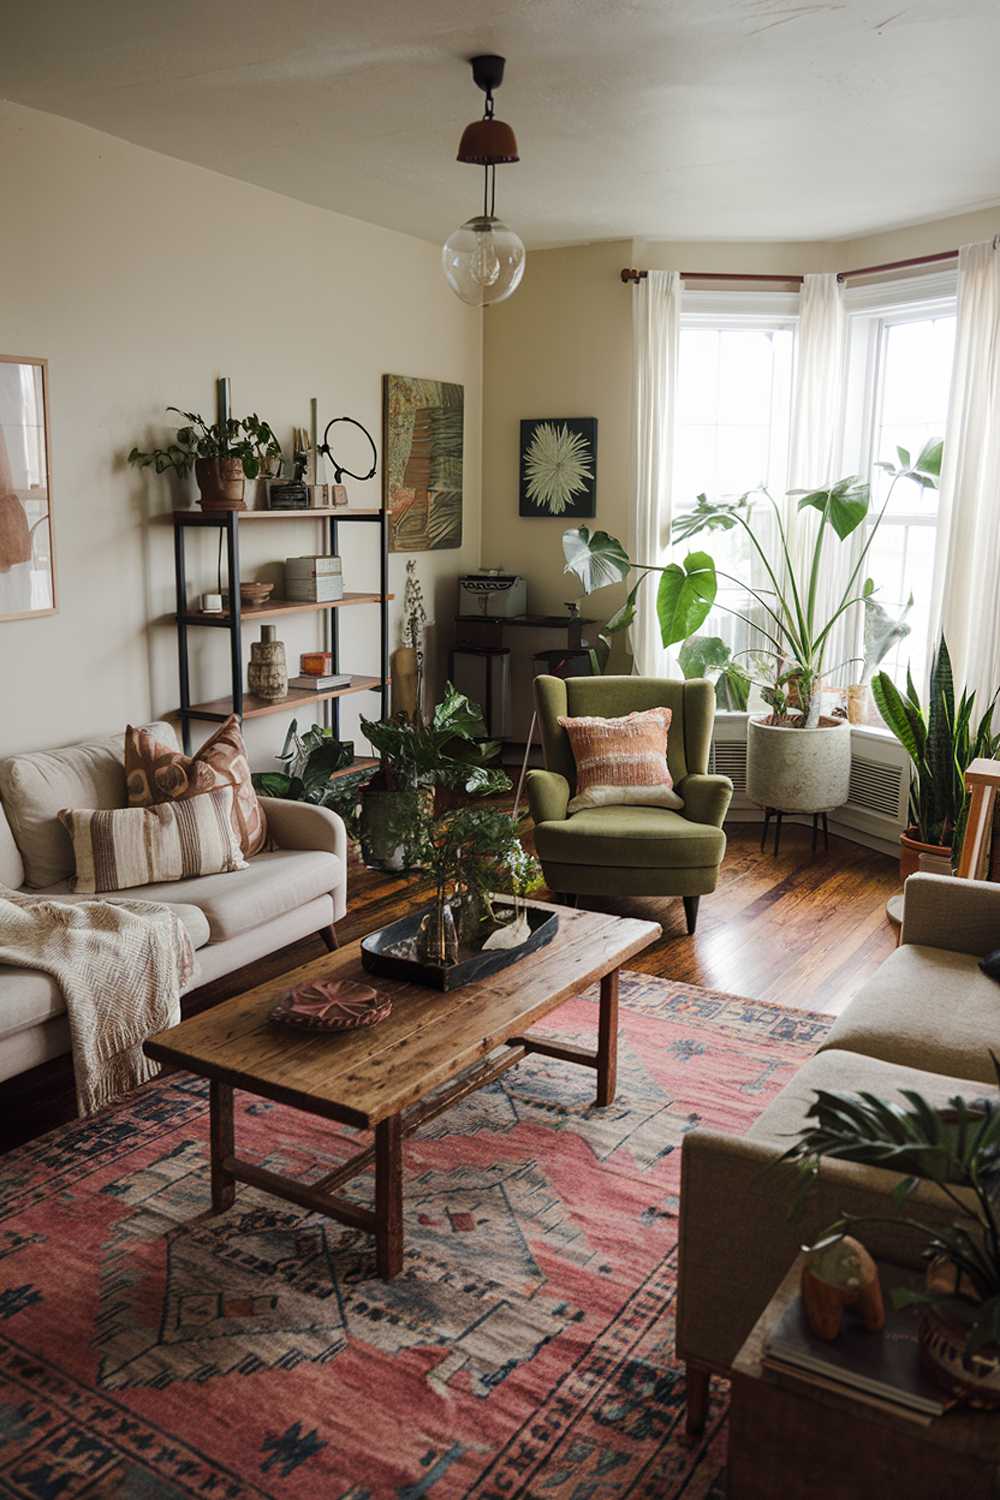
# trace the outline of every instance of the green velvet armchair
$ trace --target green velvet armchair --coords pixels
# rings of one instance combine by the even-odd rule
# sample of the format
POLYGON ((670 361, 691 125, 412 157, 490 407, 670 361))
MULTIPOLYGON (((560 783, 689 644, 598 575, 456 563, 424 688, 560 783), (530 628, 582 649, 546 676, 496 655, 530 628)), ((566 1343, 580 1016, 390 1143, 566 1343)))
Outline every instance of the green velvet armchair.
POLYGON ((548 886, 564 899, 585 895, 682 896, 689 933, 694 933, 700 896, 714 891, 727 842, 722 825, 733 794, 732 784, 726 776, 706 774, 715 714, 715 693, 711 682, 615 676, 559 678, 545 675, 535 678, 535 697, 547 769, 529 771, 527 781, 528 804, 535 824, 535 845, 548 886), (667 758, 675 789, 685 804, 682 811, 639 805, 617 805, 589 808, 568 816, 567 807, 575 787, 575 765, 568 736, 557 722, 560 715, 615 717, 663 705, 672 709, 667 758))

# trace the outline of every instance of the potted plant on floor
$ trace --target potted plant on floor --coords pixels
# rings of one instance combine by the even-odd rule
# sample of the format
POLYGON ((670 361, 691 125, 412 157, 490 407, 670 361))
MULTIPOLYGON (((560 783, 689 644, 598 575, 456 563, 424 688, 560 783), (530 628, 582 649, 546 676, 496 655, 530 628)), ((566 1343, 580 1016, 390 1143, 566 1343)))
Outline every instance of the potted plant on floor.
POLYGON ((413 719, 401 712, 382 722, 361 719, 362 731, 380 757, 380 769, 365 788, 362 805, 361 832, 363 858, 369 865, 399 872, 414 865, 414 832, 433 809, 436 789, 442 788, 474 795, 495 795, 511 788, 509 776, 491 763, 499 756, 500 742, 480 738, 486 730, 480 709, 448 682, 443 697, 427 721, 418 709, 413 719))
POLYGON ((200 414, 168 406, 167 410, 182 416, 186 423, 166 447, 143 452, 134 446, 128 456, 128 462, 138 467, 153 467, 157 475, 172 470, 184 478, 193 468, 200 493, 200 507, 205 510, 244 509, 245 480, 278 472, 282 455, 281 448, 270 426, 255 414, 242 418, 230 418, 224 423, 207 424, 200 414))
POLYGON ((961 850, 970 800, 965 784, 965 771, 975 758, 995 759, 1000 749, 1000 734, 993 732, 992 721, 1000 689, 995 692, 979 721, 974 720, 976 694, 963 689, 957 703, 952 667, 946 642, 943 637, 933 658, 927 708, 921 703, 909 672, 904 694, 884 671, 874 677, 871 690, 882 718, 910 756, 909 825, 901 837, 900 869, 903 880, 918 870, 922 856, 940 859, 955 867, 961 850))
POLYGON ((701 533, 742 527, 768 583, 758 588, 720 571, 707 551, 690 552, 681 564, 655 565, 631 560, 618 539, 583 527, 563 533, 566 570, 575 574, 587 592, 638 575, 623 605, 604 627, 608 637, 628 627, 635 617, 637 594, 651 575, 658 575, 656 607, 664 647, 692 638, 716 605, 742 620, 764 644, 742 655, 757 669, 765 662, 768 672, 758 683, 771 713, 748 718, 747 790, 752 800, 764 806, 804 812, 832 809, 847 800, 850 774, 850 732, 846 720, 820 715, 822 681, 846 662, 828 664, 829 643, 836 621, 874 592, 872 580, 862 583, 866 558, 897 483, 910 478, 925 488, 936 486, 941 466, 942 443, 929 441, 913 464, 883 465, 892 475, 888 493, 874 521, 869 523, 870 487, 857 476, 848 476, 826 490, 790 491, 799 511, 815 510, 820 518, 806 572, 800 574, 792 557, 781 507, 764 487, 728 502, 710 502, 705 495, 673 524, 674 537, 683 541, 701 533), (825 618, 819 610, 818 593, 827 539, 845 543, 865 523, 869 530, 835 608, 825 618), (738 585, 750 596, 752 615, 716 603, 719 578, 738 585), (753 513, 757 495, 769 503, 778 556, 771 558, 753 513))
POLYGON ((1000 1406, 1000 1221, 996 1202, 1000 1183, 1000 1097, 971 1100, 956 1097, 944 1108, 935 1107, 917 1092, 903 1090, 907 1107, 864 1092, 856 1095, 818 1090, 798 1139, 781 1160, 797 1164, 802 1175, 797 1202, 801 1202, 820 1173, 824 1159, 848 1160, 904 1174, 886 1205, 899 1204, 899 1214, 885 1217, 844 1215, 819 1240, 824 1246, 868 1223, 905 1224, 922 1239, 926 1271, 924 1289, 898 1288, 892 1295, 897 1307, 913 1303, 921 1307, 920 1337, 924 1356, 943 1385, 976 1405, 1000 1406), (952 1223, 929 1226, 902 1209, 921 1179, 933 1183, 954 1218, 952 1223))
POLYGON ((347 773, 354 757, 353 743, 338 740, 330 730, 318 725, 311 726, 300 735, 296 720, 292 719, 282 748, 275 758, 285 767, 282 771, 252 773, 254 789, 261 795, 306 802, 328 808, 343 818, 349 838, 356 840, 360 837, 360 813, 363 788, 376 772, 374 767, 362 767, 347 773), (334 773, 343 773, 331 780, 334 773))

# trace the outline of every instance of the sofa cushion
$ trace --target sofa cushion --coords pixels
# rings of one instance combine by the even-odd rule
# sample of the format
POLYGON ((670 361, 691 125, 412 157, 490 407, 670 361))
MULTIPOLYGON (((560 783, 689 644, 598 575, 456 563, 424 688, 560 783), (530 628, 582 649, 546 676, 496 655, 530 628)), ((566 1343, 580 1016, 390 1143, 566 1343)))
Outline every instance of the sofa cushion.
POLYGON ((1000 996, 996 984, 979 971, 977 956, 906 943, 892 952, 835 1023, 824 1046, 989 1085, 996 1082, 989 1049, 1000 1053, 1000 996))
POLYGON ((721 861, 725 848, 725 834, 718 828, 689 821, 678 812, 664 808, 637 806, 608 806, 583 810, 562 821, 539 824, 534 831, 539 858, 554 863, 625 867, 662 868, 714 867, 721 861))
POLYGON ((238 871, 140 887, 132 893, 135 898, 190 903, 201 909, 208 921, 212 943, 224 941, 294 909, 339 886, 345 878, 343 864, 339 857, 326 851, 275 850, 257 855, 238 871))
POLYGON ((976 1083, 960 1077, 949 1077, 935 1070, 928 1071, 829 1047, 829 1042, 826 1049, 811 1057, 746 1132, 749 1140, 769 1143, 782 1153, 794 1143, 818 1089, 850 1093, 868 1092, 905 1106, 907 1102, 899 1095, 902 1089, 913 1090, 925 1096, 933 1106, 943 1106, 956 1095, 971 1100, 983 1097, 985 1091, 976 1083))
POLYGON ((71 833, 76 867, 73 889, 80 892, 135 890, 156 882, 173 882, 192 877, 236 871, 245 866, 238 835, 233 823, 234 787, 222 786, 199 796, 145 807, 62 810, 59 818, 71 833))
POLYGON ((125 731, 124 754, 127 796, 130 805, 144 808, 165 802, 185 800, 223 786, 232 786, 234 790, 232 813, 234 828, 244 854, 249 857, 263 850, 268 842, 266 816, 254 788, 239 720, 235 714, 229 717, 191 757, 171 745, 164 745, 147 729, 137 729, 130 725, 125 731))
MULTIPOLYGON (((0 799, 24 863, 26 883, 33 888, 45 888, 67 879, 73 873, 74 861, 70 837, 57 818, 61 808, 113 808, 126 806, 123 757, 124 735, 120 734, 59 749, 19 754, 0 762, 0 799)), ((172 726, 159 721, 149 727, 163 743, 177 744, 172 726)))

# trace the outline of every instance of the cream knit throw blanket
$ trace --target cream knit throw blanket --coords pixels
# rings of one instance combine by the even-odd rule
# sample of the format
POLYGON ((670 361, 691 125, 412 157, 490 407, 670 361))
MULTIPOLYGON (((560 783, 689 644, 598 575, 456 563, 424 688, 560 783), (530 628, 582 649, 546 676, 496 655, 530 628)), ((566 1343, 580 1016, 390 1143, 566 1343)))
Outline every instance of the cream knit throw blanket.
POLYGON ((194 969, 194 951, 186 929, 168 905, 137 900, 65 902, 28 894, 0 885, 0 963, 41 971, 54 977, 63 992, 70 1030, 79 1114, 90 1115, 158 1073, 158 1065, 143 1056, 142 1043, 147 1037, 180 1021, 180 993, 194 969))

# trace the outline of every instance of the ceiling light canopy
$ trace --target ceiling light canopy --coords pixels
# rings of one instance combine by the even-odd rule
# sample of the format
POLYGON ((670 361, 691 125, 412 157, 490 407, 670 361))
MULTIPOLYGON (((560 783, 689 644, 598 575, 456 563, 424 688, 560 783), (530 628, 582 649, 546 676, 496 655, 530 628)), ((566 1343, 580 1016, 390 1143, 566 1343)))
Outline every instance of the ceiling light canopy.
POLYGON ((495 118, 493 94, 503 81, 505 58, 494 55, 483 55, 470 59, 475 83, 487 94, 484 116, 464 129, 457 156, 458 161, 484 167, 483 212, 468 220, 447 239, 442 251, 442 263, 450 288, 467 304, 480 307, 507 299, 518 286, 524 273, 525 247, 517 234, 495 216, 495 166, 519 161, 517 142, 512 126, 495 118))

